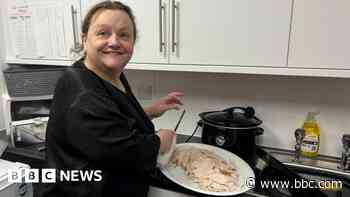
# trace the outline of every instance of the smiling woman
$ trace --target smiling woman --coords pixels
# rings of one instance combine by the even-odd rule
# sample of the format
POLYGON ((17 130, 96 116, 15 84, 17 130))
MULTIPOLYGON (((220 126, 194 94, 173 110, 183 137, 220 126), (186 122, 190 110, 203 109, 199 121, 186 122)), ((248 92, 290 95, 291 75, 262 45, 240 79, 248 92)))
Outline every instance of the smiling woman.
POLYGON ((101 10, 92 9, 88 14, 86 19, 83 24, 82 40, 86 57, 84 62, 87 67, 101 77, 115 85, 118 83, 116 76, 119 76, 130 59, 132 55, 136 36, 136 26, 130 9, 124 8, 124 10, 120 9, 99 9, 101 10), (93 10, 95 12, 92 16, 93 10))
POLYGON ((156 167, 158 154, 164 154, 169 150, 175 135, 174 131, 167 129, 161 129, 156 133, 151 119, 158 117, 171 109, 178 109, 182 104, 179 97, 183 96, 183 92, 172 92, 147 108, 143 109, 133 94, 126 78, 123 73, 124 68, 132 56, 136 35, 136 27, 133 15, 129 7, 117 1, 104 1, 94 6, 88 13, 83 23, 82 32, 83 47, 85 55, 63 74, 57 83, 46 133, 47 150, 46 152, 48 168, 54 168, 58 170, 102 170, 102 181, 98 182, 79 181, 75 182, 62 181, 55 184, 49 184, 42 196, 49 197, 80 197, 113 196, 146 197, 148 192, 148 177, 156 167))
POLYGON ((114 82, 116 76, 120 75, 124 67, 131 58, 133 51, 134 42, 133 29, 131 24, 131 20, 126 13, 122 11, 107 10, 97 13, 92 19, 90 29, 87 34, 83 34, 82 37, 86 54, 85 63, 88 68, 93 71, 101 77, 109 81, 114 82))

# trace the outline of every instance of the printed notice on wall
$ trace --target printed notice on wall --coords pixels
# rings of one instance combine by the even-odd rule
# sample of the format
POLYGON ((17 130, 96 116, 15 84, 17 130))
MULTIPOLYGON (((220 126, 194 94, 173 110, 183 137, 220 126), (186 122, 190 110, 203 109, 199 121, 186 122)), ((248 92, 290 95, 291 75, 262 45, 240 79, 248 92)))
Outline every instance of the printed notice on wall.
POLYGON ((11 37, 11 41, 12 49, 16 56, 24 58, 29 56, 33 56, 35 52, 34 28, 32 21, 32 12, 28 5, 20 5, 18 6, 11 6, 8 11, 8 17, 9 33, 11 37))
POLYGON ((33 2, 22 4, 13 4, 8 7, 8 31, 10 39, 9 39, 11 50, 16 58, 27 59, 63 59, 67 57, 67 50, 68 42, 65 31, 69 31, 72 26, 71 22, 72 18, 69 7, 62 2, 33 2))

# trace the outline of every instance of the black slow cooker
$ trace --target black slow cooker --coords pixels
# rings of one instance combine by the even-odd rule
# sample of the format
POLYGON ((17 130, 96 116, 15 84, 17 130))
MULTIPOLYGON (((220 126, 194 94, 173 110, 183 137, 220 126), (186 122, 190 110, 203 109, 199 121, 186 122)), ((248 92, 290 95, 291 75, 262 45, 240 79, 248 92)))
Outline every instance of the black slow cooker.
POLYGON ((217 111, 203 112, 199 114, 200 118, 199 124, 202 128, 202 143, 213 145, 220 147, 232 152, 240 157, 244 160, 252 167, 256 157, 256 151, 255 136, 263 134, 263 129, 258 125, 262 125, 262 121, 255 116, 255 111, 253 107, 231 107, 221 111, 217 111))

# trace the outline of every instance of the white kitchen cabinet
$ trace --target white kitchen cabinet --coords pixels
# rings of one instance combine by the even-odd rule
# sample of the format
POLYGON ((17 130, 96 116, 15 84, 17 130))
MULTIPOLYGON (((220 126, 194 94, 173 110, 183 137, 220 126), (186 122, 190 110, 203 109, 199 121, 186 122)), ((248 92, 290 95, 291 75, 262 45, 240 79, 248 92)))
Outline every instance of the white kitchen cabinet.
MULTIPOLYGON (((132 7, 136 16, 136 20, 139 31, 139 38, 136 44, 135 54, 130 63, 159 63, 183 65, 221 65, 230 66, 234 65, 253 66, 273 66, 280 67, 286 66, 292 0, 277 1, 273 0, 222 0, 218 1, 212 0, 121 0, 132 7)), ((83 0, 86 8, 100 0, 83 0)))
POLYGON ((350 11, 349 13, 350 4, 350 0, 335 0, 331 1, 327 0, 295 0, 294 5, 294 9, 292 22, 289 59, 288 63, 289 67, 314 68, 343 69, 350 69, 350 27, 348 24, 350 20, 350 11))
POLYGON ((289 29, 292 1, 288 0, 279 1, 273 0, 222 0, 218 1, 212 0, 175 0, 171 5, 171 10, 176 12, 171 14, 172 18, 171 23, 175 29, 171 29, 171 45, 176 42, 175 52, 171 51, 170 63, 178 64, 220 65, 263 66, 286 66, 288 45, 289 29))
POLYGON ((40 64, 69 65, 77 56, 77 50, 80 44, 79 42, 80 2, 79 0, 65 0, 61 1, 51 0, 6 0, 6 6, 2 6, 3 22, 5 27, 6 53, 6 63, 40 64))
MULTIPOLYGON (((166 39, 167 39, 166 31, 165 22, 164 20, 168 17, 167 12, 165 9, 166 4, 160 0, 122 0, 120 1, 131 7, 134 13, 136 19, 136 23, 138 30, 138 38, 135 45, 133 57, 130 62, 133 63, 168 63, 168 59, 166 49, 167 48, 160 43, 167 43, 166 39), (165 19, 160 23, 159 19, 165 19), (165 25, 161 26, 160 24, 165 25), (165 6, 162 8, 160 7, 165 6)), ((82 20, 89 9, 94 5, 103 0, 82 0, 82 20)))

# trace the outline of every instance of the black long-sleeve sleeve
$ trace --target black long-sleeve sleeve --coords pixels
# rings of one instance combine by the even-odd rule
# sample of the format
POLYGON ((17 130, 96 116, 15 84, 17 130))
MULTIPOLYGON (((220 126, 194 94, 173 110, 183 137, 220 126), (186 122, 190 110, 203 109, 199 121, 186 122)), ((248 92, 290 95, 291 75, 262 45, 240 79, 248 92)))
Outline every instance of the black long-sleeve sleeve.
POLYGON ((71 106, 67 112, 66 122, 67 126, 66 135, 68 140, 72 147, 76 148, 83 156, 95 163, 97 163, 104 168, 136 169, 142 171, 150 171, 156 166, 156 162, 159 149, 159 145, 160 141, 158 136, 154 134, 146 134, 137 127, 136 120, 122 113, 118 107, 110 100, 93 93, 89 92, 78 96, 76 100, 71 106))

